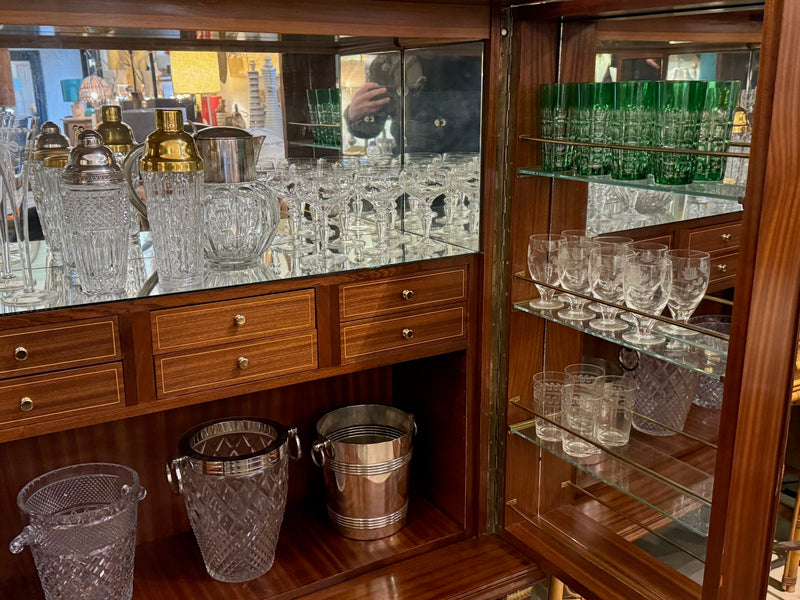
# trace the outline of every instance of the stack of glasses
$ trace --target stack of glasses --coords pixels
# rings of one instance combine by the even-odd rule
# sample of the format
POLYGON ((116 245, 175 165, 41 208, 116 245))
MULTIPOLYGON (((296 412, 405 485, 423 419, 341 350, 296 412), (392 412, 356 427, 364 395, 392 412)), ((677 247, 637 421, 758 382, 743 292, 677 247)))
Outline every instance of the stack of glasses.
POLYGON ((329 146, 341 146, 341 105, 340 90, 334 89, 310 89, 306 91, 311 129, 314 143, 329 146))
POLYGON ((542 169, 549 171, 566 171, 575 169, 579 175, 594 176, 609 175, 616 180, 641 180, 652 176, 657 184, 680 185, 698 181, 723 181, 726 157, 672 152, 616 149, 604 146, 622 146, 715 152, 727 152, 741 83, 734 81, 628 81, 612 83, 597 83, 543 84, 540 91, 541 123, 541 137, 545 139, 592 144, 587 146, 580 145, 545 143, 542 149, 542 169))

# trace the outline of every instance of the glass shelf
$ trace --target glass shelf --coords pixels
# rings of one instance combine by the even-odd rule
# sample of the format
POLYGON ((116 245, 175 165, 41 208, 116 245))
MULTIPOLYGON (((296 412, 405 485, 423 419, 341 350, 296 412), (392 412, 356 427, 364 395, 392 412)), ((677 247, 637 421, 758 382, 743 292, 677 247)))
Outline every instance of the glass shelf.
MULTIPOLYGON (((513 304, 514 310, 528 313, 593 336, 637 351, 705 375, 719 381, 723 381, 726 368, 728 342, 726 340, 696 332, 686 327, 682 327, 682 333, 677 335, 665 332, 657 332, 666 337, 666 341, 653 345, 637 345, 622 339, 622 333, 634 330, 634 325, 626 323, 629 327, 622 331, 601 331, 590 328, 588 321, 573 321, 564 319, 558 316, 559 309, 548 310, 531 307, 528 300, 513 304)), ((516 278, 531 283, 535 282, 517 273, 516 278)))
POLYGON ((341 151, 341 146, 337 145, 320 144, 311 142, 293 141, 288 141, 289 145, 315 148, 335 150, 341 151))
POLYGON ((604 449, 598 454, 587 458, 572 457, 563 452, 560 442, 543 441, 536 436, 534 420, 509 426, 510 432, 534 444, 593 478, 610 486, 694 533, 704 536, 708 535, 713 476, 649 446, 645 435, 633 430, 629 444, 611 451, 604 449))
POLYGON ((655 183, 651 178, 640 180, 614 180, 609 175, 595 176, 587 176, 578 174, 575 170, 565 171, 548 171, 539 166, 523 167, 518 170, 518 175, 525 176, 542 176, 551 178, 627 187, 657 191, 671 192, 671 193, 722 199, 741 203, 745 193, 745 186, 740 184, 728 184, 721 182, 695 182, 684 185, 665 185, 655 183))

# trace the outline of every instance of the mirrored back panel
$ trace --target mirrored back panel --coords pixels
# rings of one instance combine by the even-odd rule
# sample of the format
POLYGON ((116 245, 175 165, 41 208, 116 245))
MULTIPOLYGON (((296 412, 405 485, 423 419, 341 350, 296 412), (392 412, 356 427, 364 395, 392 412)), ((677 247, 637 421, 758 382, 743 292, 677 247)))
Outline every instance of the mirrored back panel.
POLYGON ((396 38, 142 29, 3 26, 0 30, 0 61, 8 62, 10 76, 0 80, 0 101, 15 118, 0 125, 4 147, 15 144, 14 158, 4 168, 3 204, 9 219, 2 241, 0 302, 7 313, 162 293, 219 287, 414 261, 478 251, 480 224, 480 166, 483 43, 416 39, 408 46, 396 38), (64 185, 64 161, 46 165, 41 126, 48 121, 58 127, 71 147, 90 144, 82 130, 98 129, 125 173, 124 202, 111 222, 108 204, 91 204, 92 188, 64 185), (153 157, 157 144, 128 154, 157 130, 156 114, 163 109, 179 110, 184 133, 194 136, 203 167, 199 187, 185 193, 185 213, 164 215, 164 189, 172 202, 181 175, 158 173, 167 156, 153 157), (129 130, 131 147, 120 147, 113 131, 129 130), (108 124, 119 118, 128 128, 108 124), (174 267, 186 276, 168 275, 174 267), (197 259, 182 264, 184 254, 197 259))

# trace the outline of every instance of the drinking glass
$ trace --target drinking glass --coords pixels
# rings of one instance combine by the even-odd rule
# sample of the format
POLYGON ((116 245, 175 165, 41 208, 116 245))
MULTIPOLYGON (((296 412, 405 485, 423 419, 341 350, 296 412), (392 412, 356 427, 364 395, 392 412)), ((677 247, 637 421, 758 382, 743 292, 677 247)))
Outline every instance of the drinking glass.
MULTIPOLYGON (((693 403, 704 408, 721 409, 723 398, 723 382, 709 377, 701 377, 693 403)), ((689 318, 689 323, 708 330, 730 335, 731 317, 726 315, 700 315, 689 318)), ((724 352, 728 350, 729 342, 723 339, 706 336, 706 343, 719 352, 724 352)))
MULTIPOLYGON (((651 146, 653 141, 653 118, 655 105, 654 82, 642 81, 616 82, 613 87, 613 102, 609 118, 609 139, 612 144, 618 145, 644 147, 651 146)), ((619 180, 638 180, 647 178, 649 165, 649 153, 644 150, 611 150, 611 178, 619 180)))
MULTIPOLYGON (((661 81, 656 84, 658 97, 654 133, 654 145, 661 148, 688 150, 695 149, 700 131, 700 118, 705 98, 706 82, 696 81, 661 81)), ((674 185, 691 183, 695 165, 695 155, 687 154, 658 152, 653 155, 653 171, 656 183, 674 185)))
MULTIPOLYGON (((645 241, 634 241, 629 246, 630 250, 643 260, 648 261, 653 261, 664 257, 669 247, 665 244, 657 242, 645 241)), ((633 315, 627 311, 620 314, 620 319, 629 323, 635 323, 633 315)))
POLYGON ((564 454, 582 459, 600 453, 600 448, 591 442, 593 438, 598 409, 598 387, 593 383, 566 383, 561 390, 561 409, 562 415, 561 422, 564 429, 562 433, 562 447, 564 454))
MULTIPOLYGON (((554 84, 543 84, 540 89, 541 129, 542 138, 557 140, 569 140, 568 122, 568 113, 577 103, 577 84, 552 83, 554 84)), ((573 163, 573 146, 565 144, 543 143, 542 148, 542 169, 549 171, 564 171, 572 169, 573 163)))
MULTIPOLYGON (((623 284, 624 288, 625 302, 628 307, 651 314, 659 314, 666 307, 672 284, 672 277, 671 262, 666 258, 661 258, 651 261, 637 255, 627 257, 623 284)), ((636 325, 636 331, 622 333, 622 339, 634 344, 645 345, 657 344, 665 340, 663 336, 652 333, 653 320, 631 312, 636 325)))
MULTIPOLYGON (((740 81, 708 81, 707 85, 704 104, 700 119, 699 134, 696 147, 699 150, 720 152, 727 150, 731 138, 734 116, 737 106, 740 85, 740 81)), ((726 157, 697 155, 695 159, 695 170, 693 176, 693 180, 720 181, 724 178, 726 164, 726 157)))
MULTIPOLYGON (((552 285, 557 285, 559 278, 556 264, 558 247, 563 238, 559 235, 547 234, 534 234, 529 237, 527 260, 530 275, 533 280, 552 285)), ((563 303, 554 299, 555 289, 536 284, 539 295, 539 299, 529 301, 529 305, 534 308, 549 310, 563 307, 563 303)))
POLYGON ((433 215, 431 208, 434 201, 443 194, 447 186, 447 174, 441 166, 441 161, 433 161, 424 169, 415 168, 416 176, 406 191, 417 200, 417 205, 422 225, 422 237, 417 243, 413 245, 413 249, 421 254, 427 255, 445 250, 446 246, 430 238, 433 215))
POLYGON ((561 236, 567 241, 582 241, 591 239, 592 236, 587 233, 586 229, 569 229, 561 231, 561 236))
MULTIPOLYGON (((576 141, 598 144, 608 144, 610 139, 609 132, 609 117, 612 105, 613 95, 613 83, 579 83, 577 87, 577 107, 574 112, 571 138, 576 141)), ((592 176, 608 174, 610 168, 611 154, 610 149, 587 146, 576 146, 574 152, 575 165, 579 174, 592 176)))
POLYGON ((598 395, 598 403, 597 418, 595 423, 594 438, 601 444, 605 446, 624 446, 629 442, 632 419, 632 412, 635 402, 638 383, 629 377, 613 375, 604 375, 596 379, 595 383, 598 395))
POLYGON ((329 247, 329 220, 330 214, 334 207, 340 204, 342 196, 349 196, 352 182, 348 172, 339 164, 334 164, 326 169, 321 168, 314 171, 312 178, 312 192, 307 199, 310 205, 318 214, 318 252, 308 259, 319 270, 325 271, 347 262, 347 256, 343 254, 334 254, 329 247))
POLYGON ((370 166, 356 175, 356 185, 374 207, 377 229, 377 239, 374 246, 363 251, 364 255, 374 257, 384 257, 388 259, 402 256, 403 249, 395 247, 390 247, 386 239, 390 211, 395 210, 397 198, 403 193, 400 187, 400 172, 398 167, 392 166, 370 166))
POLYGON ((597 365, 589 363, 573 363, 564 368, 567 383, 572 383, 593 384, 598 377, 605 375, 605 369, 597 365))
POLYGON ((624 278, 626 262, 629 256, 633 254, 627 244, 600 242, 602 238, 598 238, 598 246, 590 251, 589 264, 589 270, 590 288, 593 296, 602 302, 596 303, 602 318, 590 320, 589 325, 592 329, 600 331, 619 331, 627 329, 627 325, 616 318, 621 310, 604 304, 606 302, 621 304, 624 299, 624 278))
POLYGON ((535 420, 535 426, 537 437, 542 440, 549 441, 562 441, 562 430, 559 426, 561 415, 561 391, 566 382, 566 374, 558 371, 544 371, 534 374, 533 379, 533 387, 534 409, 536 414, 547 418, 547 420, 537 416, 535 420))
MULTIPOLYGON (((591 250, 597 247, 597 244, 585 240, 583 241, 563 241, 559 245, 556 263, 561 284, 565 290, 585 294, 590 290, 589 272, 589 258, 591 250)), ((563 319, 577 321, 589 320, 595 318, 595 313, 584 309, 589 300, 566 294, 570 309, 559 311, 558 316, 563 319)))
MULTIPOLYGON (((686 323, 703 298, 709 283, 710 273, 710 254, 703 251, 683 249, 668 250, 665 257, 671 261, 672 285, 667 305, 674 320, 686 323)), ((676 335, 685 334, 689 331, 678 326, 669 324, 664 324, 658 329, 676 335)))

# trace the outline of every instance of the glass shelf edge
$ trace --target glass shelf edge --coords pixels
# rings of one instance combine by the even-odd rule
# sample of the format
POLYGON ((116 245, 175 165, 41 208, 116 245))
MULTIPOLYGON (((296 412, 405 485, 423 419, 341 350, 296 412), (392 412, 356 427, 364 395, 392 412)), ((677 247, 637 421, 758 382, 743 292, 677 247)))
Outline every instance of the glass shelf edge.
POLYGON ((588 176, 580 175, 572 171, 546 171, 540 165, 531 167, 522 167, 518 169, 518 176, 540 176, 559 179, 614 186, 628 187, 647 190, 671 192, 675 194, 696 196, 720 199, 742 204, 745 193, 745 186, 738 184, 729 184, 710 182, 696 182, 684 185, 671 185, 651 183, 647 180, 616 180, 607 175, 597 176, 588 176))
MULTIPOLYGON (((659 507, 630 491, 618 486, 590 469, 591 465, 582 464, 543 442, 537 439, 534 431, 529 435, 524 432, 535 429, 533 424, 520 423, 521 427, 514 425, 509 427, 509 432, 535 445, 586 474, 622 493, 689 531, 705 538, 708 536, 708 520, 710 516, 710 507, 704 506, 700 501, 688 497, 686 504, 693 505, 686 508, 684 515, 695 515, 702 514, 697 522, 693 523, 683 520, 680 515, 671 513, 664 509, 659 507)), ((676 491, 675 499, 684 497, 676 491)), ((714 479, 709 475, 709 480, 714 479)))
POLYGON ((695 349, 698 353, 702 352, 706 357, 710 355, 718 357, 719 362, 715 364, 709 362, 708 357, 704 364, 693 364, 685 360, 685 353, 681 355, 665 352, 667 343, 665 342, 652 346, 634 344, 622 339, 619 332, 603 332, 584 327, 578 322, 569 321, 559 318, 554 310, 544 310, 532 308, 527 301, 515 302, 512 309, 522 312, 565 326, 592 336, 639 352, 704 375, 718 381, 723 381, 727 357, 716 351, 699 346, 686 344, 687 347, 695 349))

